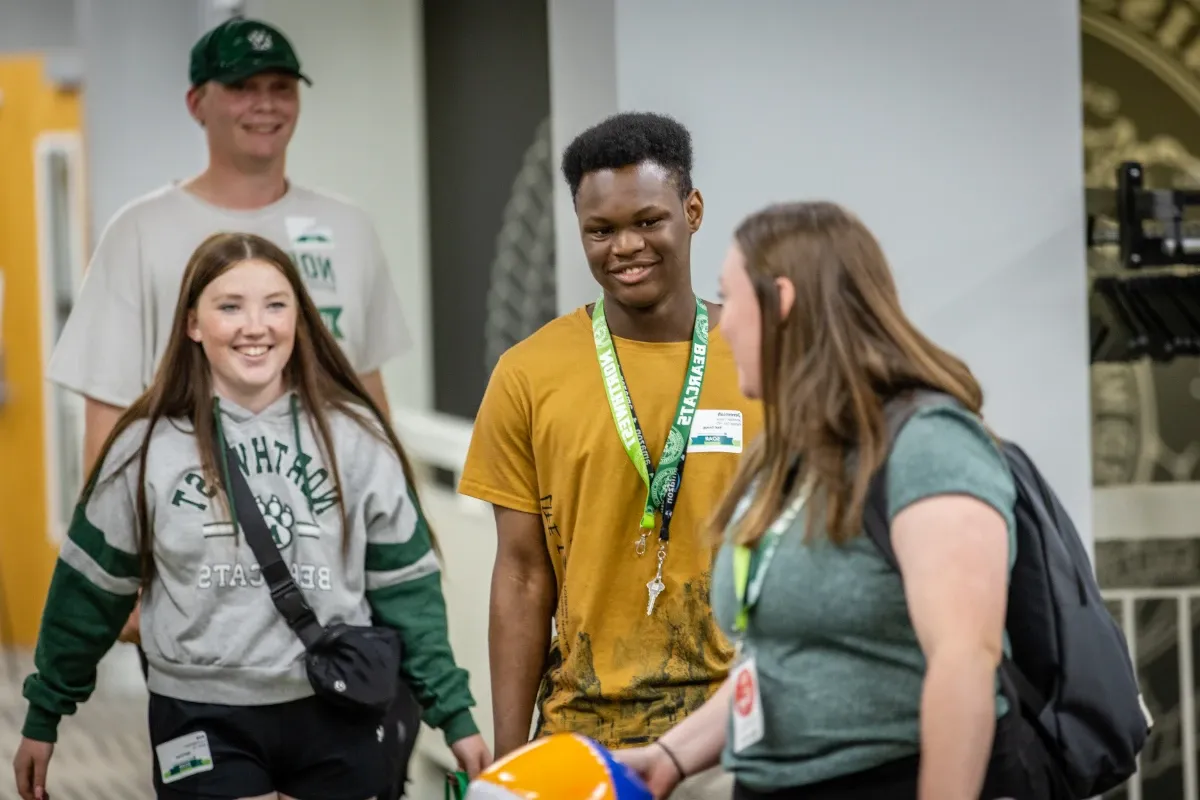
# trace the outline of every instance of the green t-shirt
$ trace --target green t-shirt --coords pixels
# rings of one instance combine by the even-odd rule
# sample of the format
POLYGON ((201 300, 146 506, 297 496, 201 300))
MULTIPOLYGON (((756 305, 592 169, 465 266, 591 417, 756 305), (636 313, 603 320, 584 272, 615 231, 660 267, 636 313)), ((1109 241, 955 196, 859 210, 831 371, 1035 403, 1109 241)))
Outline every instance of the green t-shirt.
MULTIPOLYGON (((779 542, 746 631, 746 644, 755 654, 765 719, 765 738, 740 753, 732 753, 732 732, 721 762, 745 785, 760 792, 799 786, 865 770, 919 752, 919 712, 925 661, 907 611, 901 580, 864 533, 841 548, 820 537, 810 546, 802 542, 805 519, 802 511, 779 542)), ((889 519, 914 502, 938 494, 967 494, 995 507, 1008 522, 1010 568, 1015 557, 1014 480, 1002 455, 975 415, 948 405, 922 409, 909 420, 896 440, 888 464, 889 519)), ((737 606, 732 569, 732 546, 721 548, 714 568, 711 595, 716 620, 731 638, 737 606)), ((998 698, 998 714, 1006 708, 998 698)))

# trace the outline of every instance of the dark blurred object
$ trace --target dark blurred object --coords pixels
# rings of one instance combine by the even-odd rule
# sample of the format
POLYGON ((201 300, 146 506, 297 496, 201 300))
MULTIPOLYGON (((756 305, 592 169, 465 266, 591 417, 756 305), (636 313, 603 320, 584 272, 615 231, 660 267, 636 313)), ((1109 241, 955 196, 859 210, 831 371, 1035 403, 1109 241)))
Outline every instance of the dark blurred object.
POLYGON ((1200 357, 1200 271, 1194 268, 1200 265, 1200 189, 1148 189, 1143 186, 1144 169, 1138 162, 1124 162, 1117 168, 1117 189, 1088 189, 1086 194, 1087 216, 1086 242, 1089 248, 1117 247, 1113 268, 1099 271, 1093 281, 1089 301, 1091 324, 1090 363, 1135 361, 1143 358, 1162 363, 1181 357, 1200 357))
POLYGON ((1163 363, 1181 356, 1200 356, 1200 272, 1193 274, 1104 275, 1095 278, 1089 301, 1091 320, 1091 362, 1126 362, 1146 358, 1163 363))
POLYGON ((1137 269, 1160 266, 1200 266, 1200 190, 1179 188, 1153 189, 1144 188, 1144 169, 1138 162, 1124 162, 1117 168, 1117 189, 1087 189, 1085 194, 1087 215, 1086 242, 1088 247, 1117 244, 1119 248, 1119 263, 1123 269, 1137 269))

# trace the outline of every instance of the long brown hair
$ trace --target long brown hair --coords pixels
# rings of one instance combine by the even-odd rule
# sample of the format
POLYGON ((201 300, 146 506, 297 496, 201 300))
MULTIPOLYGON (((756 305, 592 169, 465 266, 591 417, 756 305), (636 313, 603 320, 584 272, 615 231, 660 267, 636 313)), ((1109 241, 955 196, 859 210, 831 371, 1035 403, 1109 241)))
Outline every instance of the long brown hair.
MULTIPOLYGON (((414 501, 420 507, 412 469, 403 448, 382 413, 365 390, 349 362, 323 322, 293 262, 284 251, 263 237, 242 233, 221 233, 210 236, 194 251, 184 273, 167 346, 150 386, 120 417, 105 442, 85 484, 84 497, 88 495, 101 470, 114 441, 136 421, 148 420, 142 444, 129 459, 138 458, 137 509, 138 545, 143 584, 148 586, 154 571, 153 538, 146 494, 146 469, 150 438, 159 420, 191 419, 202 470, 210 486, 222 485, 220 466, 213 442, 213 390, 210 367, 202 347, 188 336, 189 318, 205 288, 221 275, 244 261, 255 260, 272 264, 285 276, 295 296, 298 310, 294 347, 284 371, 284 383, 296 391, 302 409, 315 425, 319 448, 334 481, 343 535, 343 548, 348 546, 346 513, 328 417, 329 407, 346 414, 378 438, 384 439, 397 454, 414 501)), ((437 546, 432 530, 428 531, 436 552, 437 546)))
POLYGON ((806 538, 811 540, 821 522, 830 541, 842 544, 860 533, 865 500, 872 475, 884 461, 888 447, 884 403, 907 390, 923 387, 947 393, 977 415, 983 406, 982 390, 966 365, 922 335, 902 311, 891 271, 876 239, 855 216, 831 202, 774 204, 746 218, 734 233, 761 310, 761 387, 765 430, 744 456, 731 488, 713 517, 714 534, 723 536, 742 497, 755 486, 754 499, 734 525, 733 541, 754 544, 780 512, 792 490, 809 491, 806 538), (782 278, 794 285, 794 301, 786 317, 781 318, 777 280, 782 278))

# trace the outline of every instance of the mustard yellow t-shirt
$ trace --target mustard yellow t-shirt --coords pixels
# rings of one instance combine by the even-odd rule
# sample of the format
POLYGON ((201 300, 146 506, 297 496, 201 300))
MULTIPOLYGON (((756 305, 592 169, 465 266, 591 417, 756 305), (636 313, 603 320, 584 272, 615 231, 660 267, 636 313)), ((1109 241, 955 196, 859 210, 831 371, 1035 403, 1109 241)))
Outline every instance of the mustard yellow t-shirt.
MULTIPOLYGON (((761 407, 740 394, 733 358, 717 324, 710 331, 707 363, 672 525, 663 576, 665 588, 647 617, 647 583, 655 576, 658 528, 648 539, 644 556, 634 552, 647 490, 622 445, 609 408, 586 307, 552 321, 506 353, 495 368, 475 422, 474 434, 458 491, 499 506, 541 515, 558 585, 556 631, 539 700, 539 735, 568 731, 584 734, 611 748, 651 742, 708 699, 726 675, 733 650, 713 621, 708 595, 715 546, 700 530, 729 484, 745 445, 761 428, 761 407), (724 436, 702 437, 704 430, 724 436)), ((612 337, 632 400, 655 465, 661 456, 690 361, 691 342, 647 343, 612 337)))

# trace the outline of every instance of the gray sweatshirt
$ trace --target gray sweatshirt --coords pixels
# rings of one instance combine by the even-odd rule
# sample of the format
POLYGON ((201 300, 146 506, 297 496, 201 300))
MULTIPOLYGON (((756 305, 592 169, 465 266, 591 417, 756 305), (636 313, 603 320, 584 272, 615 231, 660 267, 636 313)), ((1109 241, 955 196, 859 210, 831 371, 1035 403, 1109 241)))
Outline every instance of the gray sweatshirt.
MULTIPOLYGON (((439 566, 426 523, 390 446, 343 413, 329 411, 340 481, 323 462, 312 425, 289 394, 256 415, 225 400, 219 401, 221 429, 228 444, 236 448, 242 470, 297 584, 323 624, 337 618, 351 624, 388 624, 402 632, 405 649, 403 670, 425 708, 425 722, 443 729, 450 743, 477 731, 468 709, 473 705, 465 672, 456 666, 448 642, 439 566), (348 546, 344 547, 336 496, 342 492, 348 519, 348 546)), ((186 701, 235 705, 264 705, 300 699, 314 693, 305 675, 302 644, 274 607, 250 547, 235 529, 213 487, 202 476, 196 444, 189 421, 164 420, 157 423, 149 444, 145 487, 154 534, 155 577, 142 598, 141 637, 149 665, 149 690, 186 701)), ((97 662, 114 641, 135 600, 141 574, 136 555, 137 455, 148 425, 140 421, 121 434, 105 460, 98 481, 85 494, 56 567, 36 655, 37 672, 27 680, 25 694, 31 705, 26 727, 29 737, 51 742, 58 719, 91 693, 97 662)))

